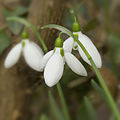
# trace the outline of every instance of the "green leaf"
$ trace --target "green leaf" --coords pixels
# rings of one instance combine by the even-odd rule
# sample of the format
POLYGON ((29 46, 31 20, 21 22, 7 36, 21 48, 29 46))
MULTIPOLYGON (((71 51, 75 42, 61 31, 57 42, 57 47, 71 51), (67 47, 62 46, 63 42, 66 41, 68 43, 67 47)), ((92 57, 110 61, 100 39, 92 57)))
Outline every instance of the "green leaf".
POLYGON ((104 0, 95 0, 96 7, 97 6, 103 6, 104 2, 104 0))
POLYGON ((96 90, 106 103, 107 103, 106 96, 102 88, 99 87, 97 83, 93 80, 91 80, 91 84, 95 90, 96 90))
POLYGON ((27 8, 23 6, 17 6, 15 10, 13 12, 14 15, 17 16, 22 16, 27 14, 28 12, 28 8, 27 8))
POLYGON ((86 114, 86 109, 85 104, 82 103, 82 105, 81 103, 77 114, 77 120, 89 120, 89 118, 86 114))
POLYGON ((120 33, 113 33, 115 34, 111 33, 108 35, 109 48, 109 52, 112 62, 114 62, 116 64, 120 64, 120 33))
MULTIPOLYGON (((6 20, 7 17, 14 16, 21 16, 27 14, 28 10, 27 8, 22 6, 18 6, 18 8, 17 6, 15 10, 4 9, 3 14, 3 15, 5 18, 6 20)), ((7 24, 9 28, 13 34, 18 35, 20 33, 24 26, 22 24, 15 21, 7 21, 7 24)))
POLYGON ((8 22, 7 23, 9 28, 14 35, 18 35, 22 30, 24 26, 21 24, 17 22, 10 21, 8 22))
MULTIPOLYGON (((18 35, 21 31, 23 29, 23 25, 20 23, 13 21, 7 21, 7 23, 8 27, 13 34, 18 35)), ((6 8, 3 12, 3 17, 4 15, 5 19, 8 17, 12 16, 16 16, 13 11, 11 11, 7 9, 6 8)))
POLYGON ((86 32, 90 31, 94 29, 99 25, 99 21, 96 19, 92 19, 92 20, 88 22, 86 26, 83 27, 83 31, 86 32))
POLYGON ((8 9, 4 9, 3 11, 3 15, 5 18, 9 16, 14 16, 13 12, 12 11, 8 9))
POLYGON ((47 116, 44 114, 42 114, 40 118, 40 120, 48 120, 47 116))
POLYGON ((57 119, 55 120, 64 120, 63 116, 64 116, 60 110, 57 105, 51 92, 50 90, 49 92, 49 100, 51 107, 51 109, 55 118, 57 119))
POLYGON ((0 54, 7 48, 8 48, 11 42, 10 39, 7 34, 3 31, 1 31, 0 34, 0 54))
POLYGON ((98 120, 97 115, 96 117, 96 113, 92 105, 87 97, 84 98, 85 107, 86 105, 87 114, 89 118, 89 120, 98 120))
POLYGON ((18 6, 13 10, 12 10, 5 8, 3 11, 3 15, 5 18, 11 16, 22 16, 28 13, 28 8, 22 6, 18 6))

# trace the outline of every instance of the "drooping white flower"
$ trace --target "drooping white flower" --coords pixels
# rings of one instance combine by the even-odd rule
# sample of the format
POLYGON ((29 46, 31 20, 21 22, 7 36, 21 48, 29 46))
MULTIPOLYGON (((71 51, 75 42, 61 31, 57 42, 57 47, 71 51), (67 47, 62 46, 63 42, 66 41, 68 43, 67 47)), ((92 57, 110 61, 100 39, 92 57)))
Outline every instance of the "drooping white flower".
MULTIPOLYGON (((92 58, 95 64, 98 68, 101 68, 102 64, 101 56, 100 55, 97 49, 90 39, 84 34, 81 32, 75 32, 73 33, 78 35, 78 39, 83 45, 86 49, 92 58)), ((81 48, 76 41, 74 41, 72 37, 70 37, 66 40, 65 41, 63 44, 63 47, 65 51, 70 52, 72 51, 72 49, 80 51, 79 52, 79 53, 85 62, 86 62, 90 65, 91 65, 90 61, 89 61, 84 52, 81 48)))
MULTIPOLYGON (((79 75, 83 76, 87 76, 87 73, 84 67, 76 57, 69 52, 65 51, 62 46, 64 45, 60 45, 62 43, 58 42, 59 43, 61 43, 58 45, 56 45, 55 49, 50 51, 44 55, 44 56, 41 61, 44 71, 44 75, 45 83, 50 87, 54 86, 61 78, 63 74, 64 67, 65 61, 69 67, 70 67, 72 71, 79 75)), ((56 41, 57 42, 57 38, 56 41)))
POLYGON ((14 46, 8 54, 5 60, 4 64, 5 68, 9 68, 16 64, 19 59, 21 54, 23 54, 24 57, 26 62, 28 65, 28 66, 37 71, 41 71, 41 65, 40 61, 43 56, 43 52, 41 48, 35 43, 31 41, 28 40, 30 39, 23 39, 21 42, 14 46))

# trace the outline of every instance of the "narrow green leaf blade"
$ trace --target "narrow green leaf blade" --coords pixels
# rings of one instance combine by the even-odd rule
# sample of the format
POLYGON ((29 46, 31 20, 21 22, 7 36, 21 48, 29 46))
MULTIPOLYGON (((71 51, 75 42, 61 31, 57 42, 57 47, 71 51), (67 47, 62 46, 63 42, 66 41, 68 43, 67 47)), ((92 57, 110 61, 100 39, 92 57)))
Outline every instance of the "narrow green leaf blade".
POLYGON ((105 94, 102 88, 99 87, 97 83, 93 80, 92 79, 91 83, 93 87, 99 94, 105 102, 109 107, 111 110, 111 107, 108 101, 108 99, 107 99, 105 94))
POLYGON ((17 16, 22 16, 27 14, 28 12, 28 8, 23 6, 17 6, 15 10, 13 12, 14 15, 17 16))
MULTIPOLYGON (((20 23, 15 21, 7 21, 8 28, 9 28, 11 32, 15 35, 18 35, 20 33, 24 26, 20 23)), ((13 16, 17 16, 18 12, 19 11, 12 11, 8 9, 4 9, 3 14, 3 15, 5 18, 6 19, 8 17, 13 16), (17 12, 17 13, 16 14, 16 12, 17 12)))
POLYGON ((40 118, 40 120, 48 120, 47 116, 44 114, 42 114, 40 118))
POLYGON ((104 92, 102 88, 99 87, 97 83, 93 80, 91 80, 91 84, 95 90, 96 90, 103 99, 105 102, 106 100, 106 104, 107 102, 106 97, 104 92))
POLYGON ((56 119, 57 120, 64 120, 63 116, 64 116, 60 110, 57 105, 51 92, 50 90, 49 93, 49 100, 51 107, 52 112, 53 110, 53 114, 56 119))
POLYGON ((24 26, 23 24, 16 22, 12 21, 8 21, 7 23, 10 30, 14 35, 18 35, 22 30, 24 26))
POLYGON ((10 39, 6 33, 4 32, 6 31, 1 31, 0 34, 0 54, 7 48, 8 48, 11 43, 10 39))
POLYGON ((90 120, 98 120, 96 113, 92 105, 87 97, 86 98, 85 96, 84 101, 86 108, 89 119, 90 120))
POLYGON ((77 120, 89 120, 89 118, 86 114, 86 108, 84 103, 81 103, 78 110, 77 116, 77 120))

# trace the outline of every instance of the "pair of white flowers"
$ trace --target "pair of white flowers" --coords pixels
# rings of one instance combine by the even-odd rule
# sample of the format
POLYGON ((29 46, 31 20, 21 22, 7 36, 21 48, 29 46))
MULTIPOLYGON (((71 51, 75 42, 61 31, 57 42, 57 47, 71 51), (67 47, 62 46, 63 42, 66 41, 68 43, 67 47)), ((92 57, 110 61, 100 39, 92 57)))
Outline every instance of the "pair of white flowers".
MULTIPOLYGON (((72 49, 78 50, 79 54, 80 54, 84 61, 91 65, 88 59, 83 51, 79 46, 73 39, 74 38, 70 37, 68 39, 64 41, 63 46, 55 46, 54 50, 49 51, 49 52, 44 55, 43 51, 42 50, 38 45, 31 41, 30 41, 27 39, 22 40, 22 41, 12 48, 7 57, 5 61, 5 68, 9 68, 16 64, 19 59, 21 54, 23 54, 24 57, 27 64, 32 68, 37 71, 38 71, 42 72, 44 69, 44 75, 45 83, 50 87, 54 86, 61 78, 63 74, 64 66, 65 62, 70 67, 72 71, 79 75, 83 76, 87 76, 87 74, 86 70, 79 60, 72 54, 71 55, 72 49)), ((77 32, 73 33, 78 35, 78 37, 79 41, 82 43, 92 58, 96 66, 99 68, 102 66, 102 63, 100 55, 98 51, 94 45, 91 41, 87 36, 80 32, 77 32)))

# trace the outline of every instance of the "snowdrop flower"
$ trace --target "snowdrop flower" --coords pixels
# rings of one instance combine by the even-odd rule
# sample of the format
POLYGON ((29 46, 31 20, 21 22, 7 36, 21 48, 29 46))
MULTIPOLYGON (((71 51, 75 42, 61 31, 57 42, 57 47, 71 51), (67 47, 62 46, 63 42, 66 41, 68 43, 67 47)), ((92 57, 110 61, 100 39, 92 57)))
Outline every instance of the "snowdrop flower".
POLYGON ((64 52, 63 45, 63 41, 61 37, 60 38, 60 34, 59 36, 56 40, 55 49, 50 51, 46 54, 45 55, 42 60, 42 62, 41 62, 43 66, 42 67, 44 70, 44 75, 45 83, 50 87, 54 86, 61 78, 63 74, 64 67, 65 61, 69 67, 70 67, 72 71, 79 75, 86 76, 87 76, 87 73, 84 67, 76 57, 69 52, 65 51, 64 52))
MULTIPOLYGON (((102 63, 101 57, 97 49, 90 39, 91 38, 89 38, 84 34, 80 31, 80 27, 79 22, 78 24, 76 20, 73 24, 73 31, 74 31, 73 33, 83 45, 86 49, 92 58, 95 64, 98 68, 101 68, 102 64, 102 63)), ((71 49, 78 50, 79 54, 81 55, 82 59, 90 65, 91 65, 91 64, 87 57, 81 48, 76 41, 74 41, 72 37, 70 37, 63 43, 63 47, 65 51, 70 52, 73 50, 71 49)))
POLYGON ((43 52, 41 48, 35 43, 29 40, 27 36, 27 35, 28 34, 23 32, 22 37, 23 38, 21 42, 20 42, 12 48, 10 52, 8 54, 5 60, 4 64, 5 68, 9 68, 16 64, 19 59, 21 54, 23 54, 24 57, 26 62, 28 65, 28 66, 37 71, 40 71, 40 65, 41 65, 40 61, 43 56, 43 52))

